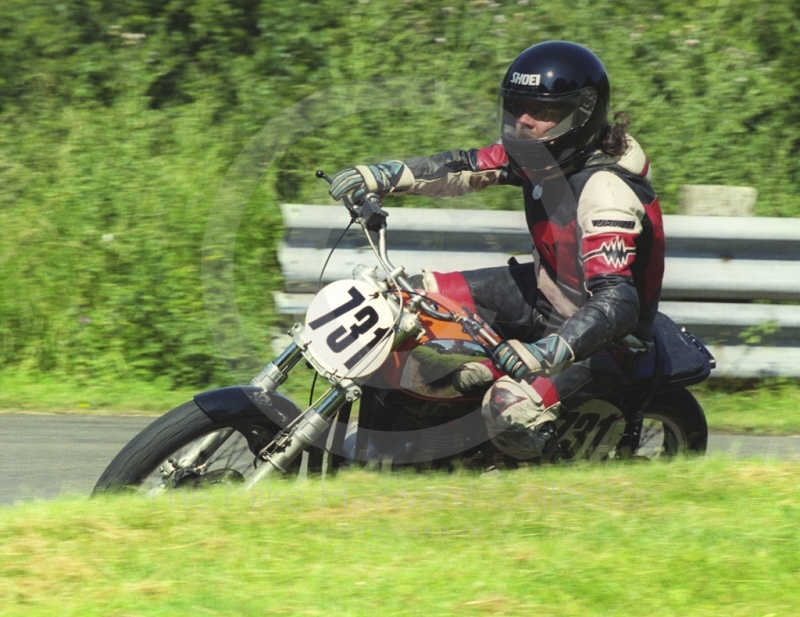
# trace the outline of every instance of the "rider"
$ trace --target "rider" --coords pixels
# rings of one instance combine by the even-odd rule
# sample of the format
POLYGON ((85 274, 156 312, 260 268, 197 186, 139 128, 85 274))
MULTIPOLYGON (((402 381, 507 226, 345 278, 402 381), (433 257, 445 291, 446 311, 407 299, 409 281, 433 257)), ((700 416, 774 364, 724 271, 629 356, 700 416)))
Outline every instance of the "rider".
POLYGON ((424 288, 458 299, 489 321, 506 340, 496 351, 501 374, 489 362, 465 364, 455 375, 454 385, 465 394, 490 387, 483 400, 482 412, 493 442, 503 452, 521 461, 557 452, 554 422, 561 407, 572 408, 615 389, 629 378, 637 355, 653 346, 653 325, 661 289, 664 261, 664 234, 660 209, 651 185, 649 161, 635 139, 626 133, 628 116, 617 112, 613 127, 607 121, 610 90, 607 74, 600 60, 586 48, 570 42, 554 41, 534 45, 520 54, 509 67, 500 87, 502 114, 500 141, 482 149, 453 150, 426 157, 345 168, 333 176, 329 194, 336 200, 351 192, 355 199, 369 192, 381 195, 412 194, 449 197, 495 184, 522 186, 527 224, 533 241, 533 262, 520 264, 512 258, 508 266, 453 273, 424 272, 424 288))

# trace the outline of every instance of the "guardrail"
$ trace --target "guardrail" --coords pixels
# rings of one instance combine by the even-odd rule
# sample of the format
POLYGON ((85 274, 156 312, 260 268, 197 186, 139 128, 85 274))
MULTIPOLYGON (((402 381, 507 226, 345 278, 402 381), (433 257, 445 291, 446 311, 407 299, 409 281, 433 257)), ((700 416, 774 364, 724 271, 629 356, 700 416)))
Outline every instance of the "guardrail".
MULTIPOLYGON (((660 310, 703 340, 717 359, 717 368, 711 376, 745 377, 774 376, 800 377, 800 219, 666 215, 664 219, 667 253, 660 310)), ((531 242, 522 211, 407 209, 389 206, 388 250, 394 265, 403 265, 411 275, 425 269, 444 271, 463 270, 502 265, 513 255, 520 261, 529 260, 531 242)), ((302 317, 316 287, 324 261, 350 219, 343 206, 281 205, 286 233, 278 253, 284 278, 284 289, 274 295, 278 312, 302 317)), ((376 264, 361 229, 351 229, 343 238, 324 272, 322 283, 349 277, 357 263, 376 264)))

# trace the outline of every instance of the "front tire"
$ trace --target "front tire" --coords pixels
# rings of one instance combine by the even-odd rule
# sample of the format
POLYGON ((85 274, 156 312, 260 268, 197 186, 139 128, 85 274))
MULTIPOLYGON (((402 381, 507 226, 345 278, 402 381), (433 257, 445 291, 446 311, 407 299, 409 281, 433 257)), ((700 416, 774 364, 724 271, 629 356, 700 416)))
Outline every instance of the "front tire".
POLYGON ((125 491, 159 492, 167 488, 243 481, 254 471, 255 452, 269 442, 280 429, 258 410, 238 415, 232 420, 213 420, 192 400, 172 410, 152 423, 136 436, 121 450, 104 471, 93 490, 92 495, 125 491), (168 472, 175 470, 169 460, 180 461, 182 455, 201 439, 218 432, 233 428, 233 432, 199 469, 181 470, 179 479, 174 472, 170 478, 168 472))
POLYGON ((704 455, 707 449, 708 429, 704 412, 692 394, 685 387, 657 395, 643 411, 643 425, 636 456, 648 458, 670 458, 679 454, 704 455))

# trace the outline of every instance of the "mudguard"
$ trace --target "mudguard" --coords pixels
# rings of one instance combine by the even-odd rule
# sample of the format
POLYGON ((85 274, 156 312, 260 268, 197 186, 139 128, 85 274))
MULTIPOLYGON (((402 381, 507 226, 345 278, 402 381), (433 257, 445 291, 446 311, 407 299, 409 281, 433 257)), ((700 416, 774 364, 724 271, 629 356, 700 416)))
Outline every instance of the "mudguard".
POLYGON ((288 398, 276 392, 270 392, 256 386, 231 386, 205 392, 195 396, 194 400, 200 409, 214 421, 228 421, 258 412, 262 413, 281 428, 285 427, 302 412, 300 408, 288 398))

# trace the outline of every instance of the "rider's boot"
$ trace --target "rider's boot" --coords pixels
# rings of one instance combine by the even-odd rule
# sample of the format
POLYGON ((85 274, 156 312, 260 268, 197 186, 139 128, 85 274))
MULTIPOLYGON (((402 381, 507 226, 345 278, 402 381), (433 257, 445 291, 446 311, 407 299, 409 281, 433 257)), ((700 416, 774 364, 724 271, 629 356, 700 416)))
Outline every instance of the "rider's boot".
POLYGON ((541 434, 545 437, 546 442, 542 452, 541 463, 558 463, 561 459, 561 453, 557 431, 555 422, 550 421, 543 424, 540 430, 541 434))

